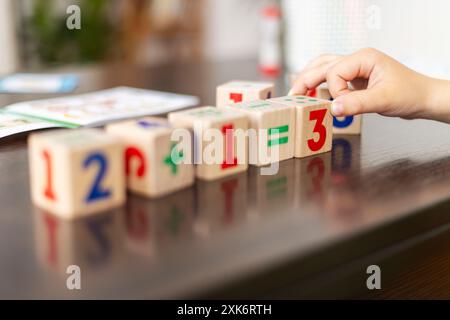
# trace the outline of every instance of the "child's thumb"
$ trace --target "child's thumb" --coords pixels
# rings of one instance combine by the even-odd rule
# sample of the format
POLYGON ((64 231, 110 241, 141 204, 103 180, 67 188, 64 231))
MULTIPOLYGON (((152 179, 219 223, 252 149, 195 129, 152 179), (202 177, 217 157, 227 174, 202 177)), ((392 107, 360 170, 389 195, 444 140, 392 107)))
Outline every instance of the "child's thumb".
POLYGON ((338 97, 332 102, 332 112, 334 116, 348 116, 366 113, 379 112, 381 105, 382 95, 377 94, 372 88, 367 90, 363 90, 353 91, 338 97))

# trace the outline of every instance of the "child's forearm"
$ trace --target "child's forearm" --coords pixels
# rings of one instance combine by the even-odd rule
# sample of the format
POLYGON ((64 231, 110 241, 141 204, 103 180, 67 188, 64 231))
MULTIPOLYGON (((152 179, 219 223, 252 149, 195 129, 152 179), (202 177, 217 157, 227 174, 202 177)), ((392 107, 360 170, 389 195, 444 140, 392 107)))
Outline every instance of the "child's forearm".
POLYGON ((430 119, 434 119, 445 122, 450 123, 450 81, 437 79, 431 79, 429 84, 428 93, 428 101, 424 101, 424 106, 425 112, 424 117, 430 119))

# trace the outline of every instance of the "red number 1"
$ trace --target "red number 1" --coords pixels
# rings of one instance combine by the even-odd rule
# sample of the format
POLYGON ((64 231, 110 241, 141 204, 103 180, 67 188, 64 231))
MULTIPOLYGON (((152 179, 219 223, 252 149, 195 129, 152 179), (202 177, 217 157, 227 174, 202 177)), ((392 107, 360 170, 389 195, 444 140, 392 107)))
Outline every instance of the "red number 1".
POLYGON ((52 165, 51 156, 47 150, 43 150, 43 156, 46 163, 47 182, 45 187, 44 192, 45 197, 52 201, 56 200, 56 198, 53 190, 52 175, 52 165))
POLYGON ((225 136, 225 151, 226 149, 225 159, 221 166, 223 170, 237 166, 237 159, 234 155, 234 142, 233 131, 234 127, 232 123, 228 125, 224 125, 222 128, 222 132, 225 136))
POLYGON ((327 109, 320 109, 322 110, 317 110, 310 112, 309 120, 311 121, 315 120, 316 122, 313 131, 314 132, 319 134, 319 139, 315 142, 314 139, 310 139, 306 142, 308 142, 308 147, 309 147, 311 151, 319 151, 324 145, 326 141, 326 135, 327 133, 326 128, 323 124, 324 119, 327 112, 327 109))

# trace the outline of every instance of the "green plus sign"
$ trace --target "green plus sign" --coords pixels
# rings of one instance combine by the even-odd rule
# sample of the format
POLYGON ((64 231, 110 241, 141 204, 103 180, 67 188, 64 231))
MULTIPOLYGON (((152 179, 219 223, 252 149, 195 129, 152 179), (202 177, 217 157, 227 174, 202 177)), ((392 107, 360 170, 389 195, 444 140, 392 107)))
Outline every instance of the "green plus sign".
POLYGON ((178 170, 178 165, 183 159, 184 158, 183 151, 177 151, 176 145, 174 142, 171 146, 171 149, 169 154, 164 160, 164 164, 170 166, 172 175, 176 175, 178 170))

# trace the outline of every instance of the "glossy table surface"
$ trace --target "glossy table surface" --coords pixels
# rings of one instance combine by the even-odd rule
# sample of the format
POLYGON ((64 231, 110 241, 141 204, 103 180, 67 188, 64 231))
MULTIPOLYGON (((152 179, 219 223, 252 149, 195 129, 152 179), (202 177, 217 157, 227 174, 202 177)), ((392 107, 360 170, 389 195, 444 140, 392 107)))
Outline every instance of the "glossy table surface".
MULTIPOLYGON (((26 134, 0 140, 0 298, 161 298, 208 297, 364 297, 373 295, 365 289, 366 266, 379 262, 385 269, 386 279, 395 279, 404 274, 406 265, 395 260, 396 254, 425 235, 434 238, 433 232, 447 232, 450 192, 450 126, 432 121, 391 119, 375 115, 365 115, 362 136, 334 136, 333 152, 318 156, 281 162, 278 174, 274 176, 262 176, 257 168, 251 167, 248 172, 213 182, 197 181, 193 187, 154 201, 130 194, 125 208, 70 222, 64 221, 34 207, 30 202, 26 134), (81 269, 81 290, 70 291, 66 287, 66 267, 77 264, 81 269)), ((69 70, 80 75, 81 81, 77 93, 124 85, 198 95, 203 104, 214 104, 215 86, 231 79, 260 79, 253 61, 217 64, 195 63, 188 65, 142 68, 118 66, 77 68, 69 70)), ((30 95, 1 95, 0 102, 2 106, 18 101, 36 98, 30 95)), ((412 250, 407 263, 421 262, 420 252, 412 250)), ((281 77, 277 82, 277 89, 281 96, 288 88, 281 77)))

